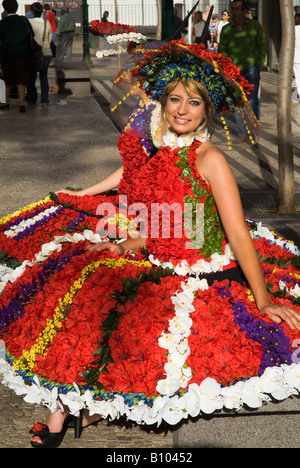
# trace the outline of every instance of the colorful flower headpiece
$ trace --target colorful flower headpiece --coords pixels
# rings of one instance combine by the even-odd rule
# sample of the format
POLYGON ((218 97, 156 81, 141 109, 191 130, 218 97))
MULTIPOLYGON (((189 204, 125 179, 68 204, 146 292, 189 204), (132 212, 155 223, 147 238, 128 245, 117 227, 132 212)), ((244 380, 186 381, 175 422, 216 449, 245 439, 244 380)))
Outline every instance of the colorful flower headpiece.
POLYGON ((236 107, 243 108, 248 101, 252 87, 245 78, 241 76, 239 69, 232 63, 231 59, 222 55, 205 49, 203 45, 197 44, 187 45, 181 40, 162 43, 153 43, 137 46, 126 68, 138 79, 147 95, 155 101, 159 101, 167 85, 177 78, 182 78, 188 81, 192 79, 202 83, 206 87, 217 115, 224 112, 234 111, 236 107))

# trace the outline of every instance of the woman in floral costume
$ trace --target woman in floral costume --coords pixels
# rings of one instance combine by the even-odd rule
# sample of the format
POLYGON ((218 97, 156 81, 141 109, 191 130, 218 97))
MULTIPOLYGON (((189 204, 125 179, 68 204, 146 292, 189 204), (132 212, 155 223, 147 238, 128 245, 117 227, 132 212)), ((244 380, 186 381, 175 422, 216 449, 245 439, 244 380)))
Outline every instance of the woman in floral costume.
POLYGON ((54 447, 60 444, 64 420, 71 413, 85 426, 95 419, 125 417, 140 424, 178 423, 183 419, 225 408, 236 411, 244 405, 257 408, 272 397, 281 400, 300 391, 300 366, 296 350, 300 340, 299 271, 299 251, 296 246, 252 221, 244 218, 236 183, 224 156, 211 142, 213 115, 237 109, 245 114, 251 140, 255 143, 260 126, 248 112, 249 86, 229 60, 198 45, 186 46, 179 41, 137 49, 117 83, 130 74, 148 96, 133 113, 118 142, 124 166, 102 182, 81 192, 62 191, 2 219, 0 229, 2 270, 1 283, 0 337, 7 353, 0 363, 4 383, 24 395, 25 400, 46 405, 50 410, 46 423, 33 426, 32 444, 36 447, 54 447), (109 192, 117 186, 119 192, 109 192))

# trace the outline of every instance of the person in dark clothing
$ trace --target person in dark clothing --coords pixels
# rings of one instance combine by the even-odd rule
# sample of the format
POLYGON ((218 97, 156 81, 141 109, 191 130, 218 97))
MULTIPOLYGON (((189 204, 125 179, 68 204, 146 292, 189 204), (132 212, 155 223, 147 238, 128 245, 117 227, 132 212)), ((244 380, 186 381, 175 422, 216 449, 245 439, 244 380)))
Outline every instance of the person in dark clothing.
POLYGON ((0 109, 9 110, 9 99, 11 87, 15 84, 17 87, 20 107, 19 108, 20 112, 25 112, 25 88, 29 81, 31 70, 31 61, 27 27, 33 32, 29 21, 24 17, 20 16, 16 13, 18 8, 18 4, 16 0, 4 0, 2 4, 7 16, 0 22, 0 51, 2 72, 6 87, 6 95, 5 104, 0 105, 0 109))
MULTIPOLYGON (((182 20, 178 15, 178 10, 176 7, 174 10, 174 17, 173 15, 174 23, 174 32, 176 32, 182 22, 182 20)), ((174 38, 171 38, 176 40, 181 38, 182 36, 182 34, 187 34, 187 31, 185 23, 177 34, 174 38)))

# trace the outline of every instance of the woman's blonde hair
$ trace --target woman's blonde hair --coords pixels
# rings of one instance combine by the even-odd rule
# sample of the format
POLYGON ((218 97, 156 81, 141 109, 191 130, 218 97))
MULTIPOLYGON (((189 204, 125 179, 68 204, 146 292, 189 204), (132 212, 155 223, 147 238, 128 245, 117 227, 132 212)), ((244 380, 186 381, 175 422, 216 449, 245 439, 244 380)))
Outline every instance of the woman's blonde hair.
POLYGON ((201 11, 197 11, 194 16, 193 20, 193 24, 199 23, 200 22, 204 22, 202 13, 201 11))
POLYGON ((188 95, 191 96, 196 94, 200 96, 203 100, 205 104, 205 117, 200 127, 195 132, 194 134, 203 133, 206 129, 211 137, 214 132, 213 120, 215 113, 215 111, 207 90, 205 86, 201 83, 197 81, 192 79, 186 80, 180 77, 173 80, 165 89, 162 96, 160 101, 161 105, 161 116, 163 121, 166 121, 166 115, 165 113, 167 102, 168 97, 174 90, 179 83, 182 83, 188 95))

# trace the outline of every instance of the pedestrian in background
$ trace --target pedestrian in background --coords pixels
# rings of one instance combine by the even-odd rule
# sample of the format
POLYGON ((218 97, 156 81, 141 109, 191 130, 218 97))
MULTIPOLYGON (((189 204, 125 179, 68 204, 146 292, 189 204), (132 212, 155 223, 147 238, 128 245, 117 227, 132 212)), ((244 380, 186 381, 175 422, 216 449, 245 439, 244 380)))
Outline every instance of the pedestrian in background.
MULTIPOLYGON (((109 49, 110 45, 107 40, 107 38, 108 34, 103 34, 104 41, 104 45, 103 49, 105 50, 109 49)), ((101 22, 106 23, 108 23, 108 19, 109 13, 108 11, 104 11, 103 16, 101 19, 101 22)))
MULTIPOLYGON (((219 43, 218 52, 231 58, 233 63, 240 68, 242 76, 246 78, 250 84, 254 84, 254 89, 251 94, 250 103, 252 109, 258 119, 260 119, 260 100, 259 96, 260 84, 260 71, 265 62, 266 54, 267 50, 264 32, 259 22, 255 20, 245 17, 248 11, 247 2, 244 0, 233 0, 231 6, 232 20, 222 29, 219 43)), ((236 112, 238 127, 238 138, 236 142, 242 143, 247 141, 247 136, 243 125, 241 116, 236 112)))
MULTIPOLYGON (((35 35, 35 39, 39 45, 42 45, 45 63, 45 70, 39 72, 41 95, 41 107, 48 107, 49 100, 48 96, 49 92, 48 73, 48 68, 52 58, 52 54, 50 46, 52 38, 52 31, 50 22, 41 18, 43 11, 43 6, 38 2, 36 2, 31 5, 31 10, 33 14, 33 18, 29 20, 35 35)), ((31 74, 27 89, 27 94, 26 101, 30 103, 36 103, 37 97, 37 93, 35 84, 37 77, 37 72, 34 70, 31 74)))
POLYGON ((65 6, 61 8, 61 17, 58 23, 57 30, 57 34, 58 40, 56 52, 56 64, 61 62, 65 59, 66 61, 70 61, 72 56, 72 50, 73 40, 75 32, 75 22, 69 13, 69 8, 65 6))
POLYGON ((54 57, 56 57, 57 36, 57 23, 58 21, 56 15, 55 16, 53 9, 51 12, 50 7, 47 3, 46 5, 45 3, 44 8, 47 13, 46 16, 46 20, 50 22, 52 31, 52 40, 50 45, 53 58, 54 57))
POLYGON ((227 10, 223 10, 222 13, 221 19, 218 23, 214 38, 214 42, 218 44, 220 38, 221 32, 224 26, 228 24, 230 20, 230 12, 227 10))
POLYGON ((195 43, 200 43, 201 41, 202 34, 205 26, 205 22, 203 19, 203 15, 201 11, 197 11, 194 16, 193 21, 193 35, 195 38, 195 43))
POLYGON ((29 21, 24 17, 20 16, 16 13, 18 8, 18 4, 16 0, 4 0, 2 4, 6 14, 6 17, 0 21, 0 47, 1 65, 3 77, 5 84, 5 104, 0 105, 0 109, 9 110, 9 99, 11 87, 15 85, 17 86, 19 101, 19 112, 25 112, 25 88, 29 81, 31 70, 31 60, 28 36, 28 31, 27 27, 33 32, 29 21))
POLYGON ((299 103, 300 101, 300 14, 296 14, 295 17, 295 44, 294 65, 294 71, 296 86, 296 92, 294 93, 292 98, 294 103, 299 103))

